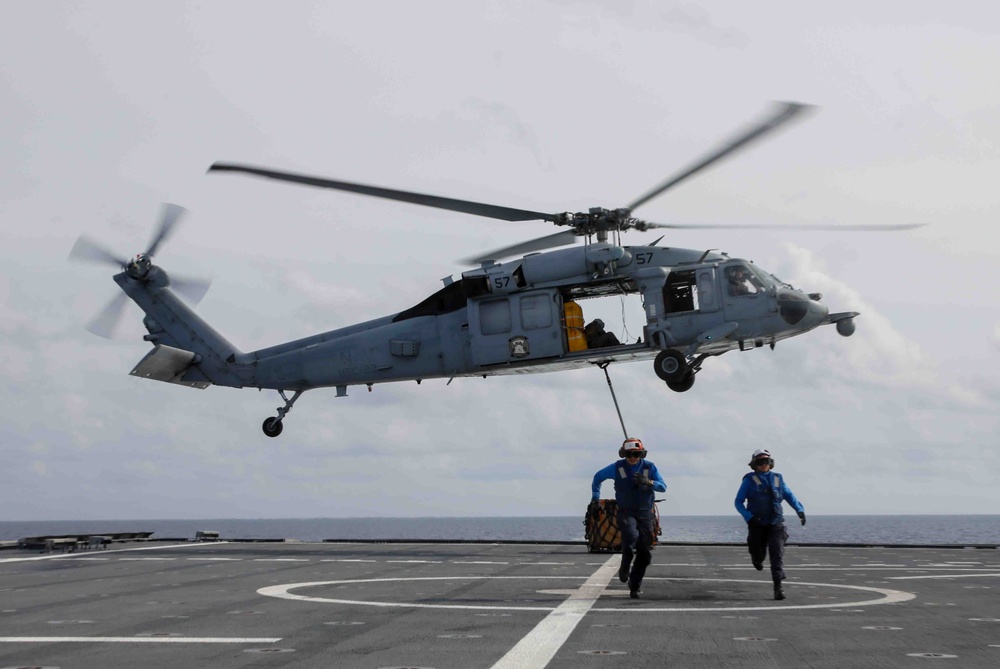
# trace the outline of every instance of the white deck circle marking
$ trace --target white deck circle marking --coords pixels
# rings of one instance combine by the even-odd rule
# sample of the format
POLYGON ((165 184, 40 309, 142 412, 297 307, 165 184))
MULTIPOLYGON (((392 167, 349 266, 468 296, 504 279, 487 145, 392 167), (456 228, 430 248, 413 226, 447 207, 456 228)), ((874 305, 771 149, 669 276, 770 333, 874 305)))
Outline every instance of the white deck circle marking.
MULTIPOLYGON (((327 586, 428 581, 446 581, 569 580, 584 581, 587 577, 579 576, 473 576, 468 575, 458 578, 453 576, 356 579, 294 583, 264 587, 257 590, 258 595, 298 601, 391 608, 411 608, 457 610, 554 611, 557 607, 552 606, 507 606, 464 604, 428 604, 409 602, 370 601, 321 597, 293 594, 292 590, 327 586)), ((829 609, 905 602, 916 598, 915 594, 903 591, 854 585, 802 582, 788 582, 789 586, 806 586, 844 589, 880 595, 878 599, 822 604, 794 605, 703 607, 648 607, 644 605, 619 608, 592 608, 591 612, 628 612, 632 613, 655 612, 701 612, 829 609)), ((687 578, 674 578, 648 577, 643 581, 690 581, 720 583, 745 583, 770 587, 770 581, 741 579, 687 578)))

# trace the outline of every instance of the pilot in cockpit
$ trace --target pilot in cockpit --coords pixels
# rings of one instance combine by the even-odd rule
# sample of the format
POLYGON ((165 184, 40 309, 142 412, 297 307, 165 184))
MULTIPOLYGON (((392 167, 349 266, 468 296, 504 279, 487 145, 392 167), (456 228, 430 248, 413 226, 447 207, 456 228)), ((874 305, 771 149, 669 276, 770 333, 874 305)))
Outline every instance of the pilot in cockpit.
POLYGON ((727 288, 729 296, 736 296, 749 295, 755 293, 756 291, 750 282, 750 276, 748 270, 743 266, 734 266, 726 269, 725 272, 728 284, 727 288))

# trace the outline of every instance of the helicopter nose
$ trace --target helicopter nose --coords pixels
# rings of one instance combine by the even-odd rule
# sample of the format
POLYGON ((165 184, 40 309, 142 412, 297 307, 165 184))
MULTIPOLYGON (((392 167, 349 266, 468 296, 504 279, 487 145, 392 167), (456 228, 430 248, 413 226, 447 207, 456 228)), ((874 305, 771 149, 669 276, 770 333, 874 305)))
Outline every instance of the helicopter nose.
POLYGON ((819 302, 811 299, 799 291, 784 289, 778 291, 777 299, 779 314, 784 321, 790 325, 800 325, 804 326, 813 325, 822 320, 828 314, 828 308, 819 302))

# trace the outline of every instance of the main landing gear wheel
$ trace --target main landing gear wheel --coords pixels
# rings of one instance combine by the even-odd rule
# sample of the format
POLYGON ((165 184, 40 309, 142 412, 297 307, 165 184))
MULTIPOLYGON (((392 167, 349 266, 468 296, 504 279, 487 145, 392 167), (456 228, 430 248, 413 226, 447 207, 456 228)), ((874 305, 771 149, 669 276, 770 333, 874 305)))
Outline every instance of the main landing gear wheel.
POLYGON ((656 374, 660 379, 669 383, 672 381, 681 382, 691 370, 684 355, 678 351, 673 349, 667 349, 660 352, 656 357, 654 361, 654 370, 656 374))
POLYGON ((263 422, 262 427, 263 431, 266 436, 274 438, 281 434, 283 427, 282 421, 275 417, 269 417, 263 422))
POLYGON ((667 387, 676 392, 685 392, 693 386, 695 379, 695 373, 689 369, 686 375, 679 380, 675 381, 671 380, 666 380, 667 387))

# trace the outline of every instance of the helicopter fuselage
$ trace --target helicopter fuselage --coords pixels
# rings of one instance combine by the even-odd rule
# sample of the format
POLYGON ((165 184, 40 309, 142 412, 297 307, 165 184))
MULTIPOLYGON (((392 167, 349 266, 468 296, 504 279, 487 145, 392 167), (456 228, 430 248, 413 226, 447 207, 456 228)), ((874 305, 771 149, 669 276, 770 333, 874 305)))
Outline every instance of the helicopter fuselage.
POLYGON ((240 352, 200 319, 170 292, 165 271, 154 266, 145 282, 120 273, 115 280, 146 312, 147 339, 158 346, 132 373, 203 388, 209 384, 297 391, 336 386, 341 397, 349 386, 427 379, 536 373, 581 368, 596 364, 652 359, 671 349, 690 379, 707 356, 770 345, 822 325, 852 318, 855 313, 828 315, 826 306, 745 261, 717 253, 650 246, 620 246, 598 243, 536 254, 503 263, 489 262, 465 273, 417 305, 395 314, 248 353, 240 352), (599 348, 572 347, 572 326, 567 319, 567 304, 605 296, 639 294, 646 319, 640 340, 599 348), (738 270, 745 277, 739 285, 731 279, 738 270), (186 361, 178 358, 177 350, 192 354, 186 361), (167 365, 171 378, 161 378, 167 365), (158 377, 149 371, 159 365, 158 377))
MULTIPOLYGON (((235 173, 407 203, 502 221, 545 221, 562 231, 475 255, 478 265, 416 305, 395 314, 247 353, 238 350, 176 297, 165 272, 150 261, 183 210, 169 204, 150 244, 131 263, 81 236, 70 257, 120 267, 113 280, 145 311, 146 340, 155 346, 130 372, 135 376, 201 388, 211 385, 276 389, 286 404, 261 426, 268 437, 279 436, 283 419, 303 391, 334 386, 342 397, 350 386, 439 378, 540 373, 652 358, 655 374, 677 393, 689 390, 706 359, 729 351, 757 349, 831 323, 843 337, 853 334, 855 311, 830 314, 817 293, 805 294, 751 263, 716 252, 661 247, 620 245, 622 232, 688 228, 831 228, 764 223, 755 225, 658 223, 636 218, 634 210, 807 113, 811 106, 787 101, 624 207, 592 207, 585 211, 536 211, 242 164, 214 163, 208 171, 235 173), (588 300, 614 296, 637 297, 642 306, 642 337, 621 342, 595 319, 587 326, 582 315, 588 300), (519 257, 505 262, 488 260, 519 257)), ((91 328, 97 335, 110 330, 120 299, 102 310, 91 328)), ((201 298, 208 283, 176 280, 175 290, 201 298)), ((885 230, 914 228, 913 223, 831 229, 885 230)))

